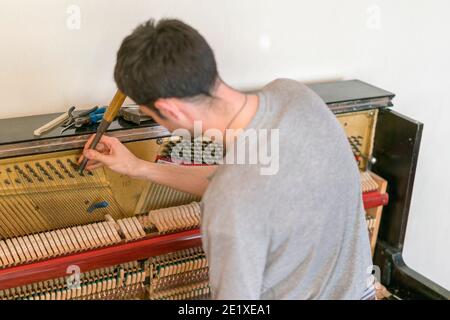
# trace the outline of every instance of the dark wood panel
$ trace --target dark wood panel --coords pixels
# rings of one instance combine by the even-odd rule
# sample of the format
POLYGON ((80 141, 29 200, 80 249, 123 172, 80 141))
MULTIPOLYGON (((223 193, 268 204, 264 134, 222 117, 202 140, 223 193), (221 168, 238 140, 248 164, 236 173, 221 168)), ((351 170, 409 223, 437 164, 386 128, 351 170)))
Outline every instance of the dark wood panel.
POLYGON ((394 247, 402 249, 405 236, 412 194, 423 126, 424 125, 412 119, 406 117, 392 110, 386 109, 380 111, 378 118, 373 154, 377 161, 372 167, 372 171, 381 176, 388 181, 388 191, 390 198, 390 203, 384 210, 384 215, 380 225, 379 239, 387 242, 394 247))

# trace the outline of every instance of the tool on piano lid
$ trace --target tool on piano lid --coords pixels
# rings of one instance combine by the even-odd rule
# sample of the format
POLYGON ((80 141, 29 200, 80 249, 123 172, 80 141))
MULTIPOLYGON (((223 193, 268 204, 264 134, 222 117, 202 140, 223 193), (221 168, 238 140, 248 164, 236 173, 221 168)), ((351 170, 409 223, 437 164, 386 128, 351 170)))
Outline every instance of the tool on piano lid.
POLYGON ((34 131, 34 136, 39 136, 46 132, 51 130, 59 126, 72 116, 72 112, 76 109, 73 105, 68 111, 62 114, 56 118, 47 123, 34 131))
MULTIPOLYGON (((89 149, 95 149, 100 140, 102 136, 106 131, 111 123, 117 115, 126 97, 119 89, 117 91, 105 113, 101 122, 98 128, 94 138, 89 146, 89 149)), ((79 172, 83 173, 88 161, 89 160, 85 157, 80 165, 79 172)))
POLYGON ((70 117, 63 125, 64 128, 61 130, 61 134, 67 130, 74 127, 79 128, 84 125, 88 125, 92 124, 97 123, 102 120, 104 114, 106 110, 106 107, 100 107, 96 106, 88 110, 81 112, 75 116, 73 115, 73 111, 70 115, 70 117))
POLYGON ((74 126, 78 128, 83 126, 84 125, 88 125, 97 123, 103 119, 104 114, 106 111, 106 107, 97 107, 97 109, 90 113, 86 115, 76 117, 74 120, 74 126))
POLYGON ((137 105, 132 105, 130 106, 124 106, 121 110, 119 116, 120 116, 127 121, 140 125, 143 122, 152 120, 152 118, 141 111, 139 106, 137 105))

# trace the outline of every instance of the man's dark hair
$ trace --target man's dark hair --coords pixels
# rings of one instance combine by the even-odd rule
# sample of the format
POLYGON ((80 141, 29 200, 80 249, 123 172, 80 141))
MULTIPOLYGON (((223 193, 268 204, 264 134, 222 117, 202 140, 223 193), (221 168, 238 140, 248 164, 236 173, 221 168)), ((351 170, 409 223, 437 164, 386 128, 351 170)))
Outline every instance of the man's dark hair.
POLYGON ((118 87, 122 92, 134 100, 137 104, 152 107, 154 102, 160 98, 189 98, 203 95, 210 96, 218 77, 217 67, 212 49, 198 31, 179 20, 171 19, 163 19, 156 23, 153 19, 139 26, 128 36, 123 41, 117 55, 117 61, 114 73, 114 77, 118 87))

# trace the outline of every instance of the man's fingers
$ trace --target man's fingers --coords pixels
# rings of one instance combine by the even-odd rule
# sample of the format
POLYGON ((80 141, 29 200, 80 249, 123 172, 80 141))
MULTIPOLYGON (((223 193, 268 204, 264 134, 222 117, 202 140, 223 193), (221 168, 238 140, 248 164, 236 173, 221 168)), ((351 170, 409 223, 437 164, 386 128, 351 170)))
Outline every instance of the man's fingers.
POLYGON ((89 149, 83 152, 84 157, 89 158, 87 159, 99 162, 100 162, 107 165, 109 162, 109 156, 103 154, 95 150, 89 149))
POLYGON ((100 142, 96 147, 95 149, 99 152, 104 153, 105 153, 109 152, 109 148, 105 144, 100 142))
POLYGON ((92 164, 88 164, 86 167, 86 168, 88 171, 92 171, 99 168, 104 166, 104 164, 99 162, 96 162, 92 164))
POLYGON ((117 138, 108 136, 107 135, 103 135, 100 140, 100 142, 105 144, 106 145, 113 145, 120 141, 117 138))
POLYGON ((102 163, 101 162, 93 160, 88 160, 87 165, 85 166, 90 166, 100 164, 98 163, 102 163))
POLYGON ((94 134, 90 136, 87 141, 85 145, 84 146, 84 150, 90 149, 89 148, 95 136, 95 134, 94 134))
MULTIPOLYGON (((113 145, 118 144, 116 143, 120 141, 118 139, 114 137, 110 137, 106 135, 102 135, 97 146, 101 144, 109 148, 110 145, 113 145)), ((88 139, 85 145, 84 146, 84 150, 85 150, 89 149, 95 137, 95 133, 88 138, 88 139)))
MULTIPOLYGON (((108 143, 103 139, 101 139, 97 145, 95 149, 101 152, 106 149, 109 149, 108 143)), ((84 146, 83 150, 87 150, 90 149, 92 141, 94 137, 95 136, 91 136, 87 141, 85 145, 84 146)))
POLYGON ((116 144, 121 142, 117 139, 118 138, 108 136, 106 135, 102 135, 102 136, 100 139, 98 144, 96 145, 102 145, 109 149, 111 146, 118 145, 116 144))
MULTIPOLYGON (((117 139, 103 135, 100 140, 95 149, 100 152, 103 153, 109 153, 110 149, 110 145, 115 143, 117 139)), ((83 153, 90 148, 92 142, 95 137, 95 134, 89 137, 83 149, 83 153)), ((81 163, 85 157, 82 154, 78 160, 78 163, 81 163)))
MULTIPOLYGON (((84 151, 88 150, 95 136, 95 134, 94 134, 90 136, 85 144, 83 149, 83 153, 84 153, 84 151)), ((78 164, 81 164, 84 159, 85 158, 83 154, 82 154, 78 159, 78 164)))

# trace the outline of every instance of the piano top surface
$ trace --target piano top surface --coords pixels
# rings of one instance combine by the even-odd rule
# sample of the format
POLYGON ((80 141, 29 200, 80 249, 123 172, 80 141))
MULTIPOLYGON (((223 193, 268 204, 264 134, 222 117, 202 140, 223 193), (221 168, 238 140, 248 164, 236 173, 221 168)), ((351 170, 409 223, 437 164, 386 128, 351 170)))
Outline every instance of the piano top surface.
POLYGON ((318 83, 307 85, 315 92, 328 104, 340 103, 363 100, 370 100, 382 98, 387 98, 392 99, 395 95, 390 92, 374 86, 359 80, 348 80, 344 81, 338 81, 318 83))
MULTIPOLYGON (((95 133, 96 131, 97 125, 93 125, 80 128, 69 129, 61 134, 61 127, 56 128, 38 137, 33 134, 34 130, 47 123, 61 114, 62 113, 54 113, 48 114, 13 118, 0 120, 0 145, 3 145, 13 143, 36 141, 55 138, 68 137, 86 134, 95 133)), ((151 127, 159 125, 156 122, 150 121, 137 125, 119 118, 120 119, 114 121, 109 128, 108 131, 113 131, 143 127, 151 127)))
MULTIPOLYGON (((60 115, 62 113, 47 114, 4 119, 0 119, 0 145, 5 145, 13 143, 17 143, 43 140, 47 139, 67 137, 95 133, 97 125, 74 129, 69 129, 61 135, 61 128, 57 128, 44 134, 39 137, 33 136, 33 131, 60 115)), ((321 96, 324 101, 328 104, 374 99, 387 97, 392 99, 394 94, 358 80, 348 80, 346 81, 338 81, 312 84, 308 85, 311 89, 321 96)), ((158 126, 157 122, 149 121, 145 122, 140 125, 133 124, 122 119, 118 119, 112 123, 108 131, 113 131, 137 128, 158 126)))

